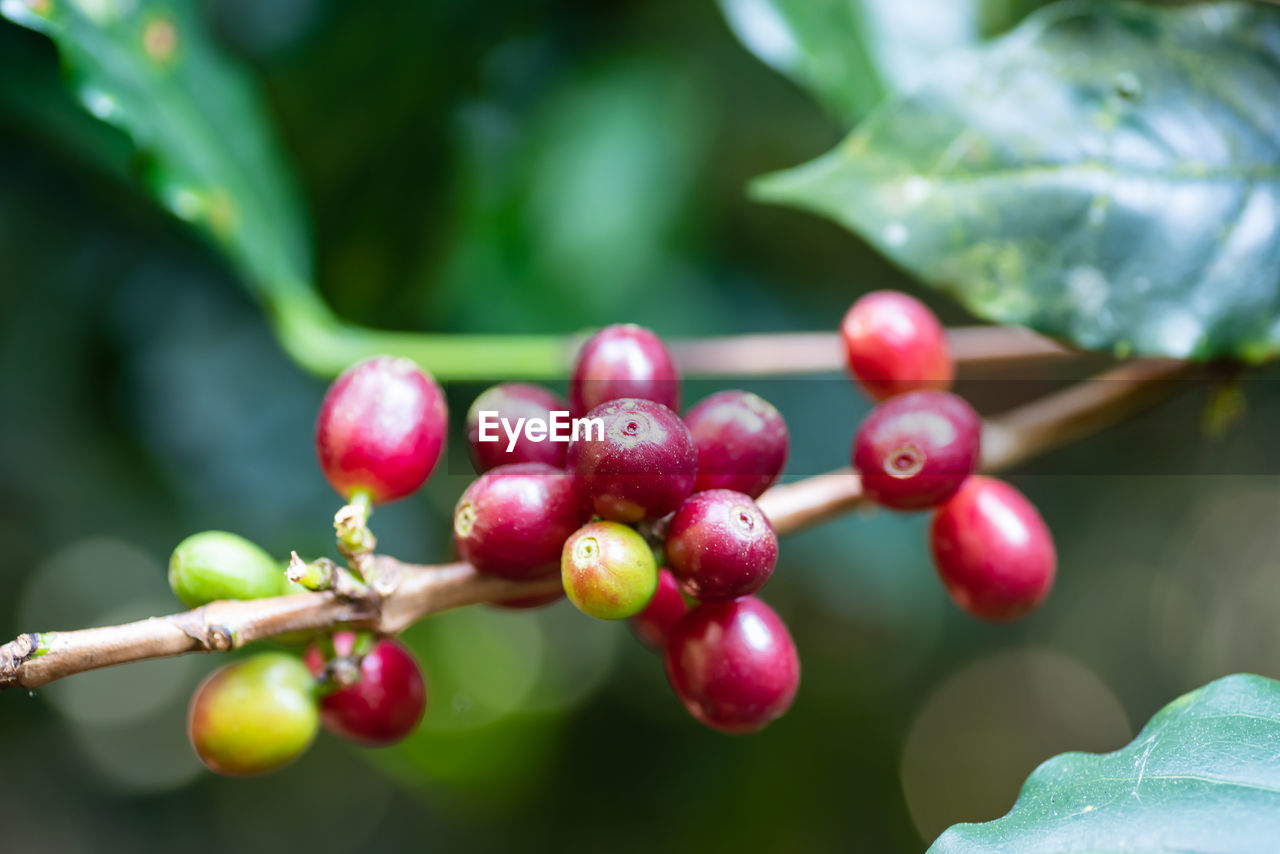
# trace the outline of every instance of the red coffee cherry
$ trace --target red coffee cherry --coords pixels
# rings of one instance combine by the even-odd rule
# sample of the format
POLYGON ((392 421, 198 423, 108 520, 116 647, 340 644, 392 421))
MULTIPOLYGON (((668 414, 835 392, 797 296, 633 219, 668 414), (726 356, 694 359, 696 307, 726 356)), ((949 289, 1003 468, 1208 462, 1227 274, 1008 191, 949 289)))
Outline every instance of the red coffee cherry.
POLYGON ((1052 536, 1040 514, 1027 498, 1013 486, 991 477, 973 476, 935 513, 929 533, 935 566, 949 594, 961 608, 983 619, 1002 622, 1017 619, 1037 607, 1050 593, 1056 574, 1056 552, 1052 536))
POLYGON ((675 626, 668 641, 665 660, 668 678, 678 697, 694 717, 718 731, 737 734, 757 731, 784 714, 792 704, 799 683, 800 666, 794 643, 784 623, 766 604, 752 596, 728 602, 704 603, 693 609, 675 626))
POLYGON ((667 527, 665 553, 668 565, 683 591, 703 602, 735 599, 755 592, 761 588, 772 574, 778 555, 778 541, 770 523, 752 499, 745 494, 728 490, 710 490, 693 494, 681 506, 667 527))
POLYGON ((981 419, 962 398, 948 392, 918 391, 896 396, 881 404, 864 420, 855 437, 851 462, 861 475, 865 494, 878 504, 896 510, 915 510, 934 506, 952 495, 980 463, 981 419))
MULTIPOLYGON (((403 739, 414 731, 423 717, 427 698, 425 685, 420 668, 407 648, 395 640, 382 638, 360 659, 358 680, 324 695, 320 702, 321 719, 327 731, 360 744, 373 747, 390 745, 403 739)), ((341 656, 350 656, 356 635, 349 632, 338 632, 333 637, 335 651, 341 656)), ((317 648, 311 647, 306 654, 306 663, 312 674, 318 676, 324 671, 325 661, 317 648)))
POLYGON ((582 612, 599 619, 616 620, 634 616, 642 611, 654 596, 658 582, 658 573, 651 549, 641 536, 633 529, 620 523, 603 521, 585 525, 565 542, 562 560, 562 581, 567 597, 582 612))
POLYGON ((688 606, 671 571, 660 568, 657 590, 647 606, 631 620, 633 630, 643 643, 656 650, 664 650, 668 638, 675 625, 688 612, 688 606))
POLYGON ((841 331, 849 372, 871 398, 881 400, 908 391, 926 389, 947 390, 954 380, 954 366, 944 328, 928 307, 909 295, 894 291, 876 291, 867 294, 854 303, 843 319, 841 331))
POLYGON ((198 757, 211 771, 230 776, 248 776, 266 773, 291 763, 309 747, 319 729, 314 680, 301 660, 285 653, 273 652, 260 654, 221 667, 204 680, 193 695, 188 717, 188 735, 198 757))
POLYGON ((647 400, 624 398, 603 404, 587 413, 586 419, 599 419, 603 424, 603 439, 595 432, 570 443, 567 456, 568 470, 573 473, 579 494, 592 512, 612 521, 632 523, 664 516, 678 508, 692 490, 697 468, 697 456, 691 435, 681 420, 666 406, 647 400))
POLYGON ((419 488, 429 476, 439 458, 447 431, 447 407, 442 393, 436 382, 409 360, 384 356, 367 359, 347 369, 330 387, 323 401, 316 427, 315 444, 322 471, 333 487, 346 499, 366 491, 375 502, 386 502, 407 496, 419 488))
POLYGON ((620 324, 604 328, 591 337, 579 351, 570 380, 569 395, 573 416, 580 416, 604 403, 621 398, 636 398, 654 401, 678 412, 680 406, 680 381, 673 362, 661 339, 649 329, 632 324, 620 324))
POLYGON ((468 412, 466 427, 470 457, 478 473, 482 473, 501 465, 529 462, 541 462, 563 469, 567 443, 558 441, 531 441, 518 425, 521 420, 539 419, 550 426, 553 412, 569 412, 569 403, 560 396, 539 386, 521 383, 506 383, 489 388, 475 399, 468 412), (498 437, 496 441, 480 441, 481 412, 496 412, 499 419, 506 418, 512 430, 519 430, 513 447, 508 450, 512 440, 500 426, 490 430, 487 435, 498 437))
POLYGON ((541 462, 499 466, 481 476, 467 488, 455 508, 453 531, 459 554, 480 572, 516 580, 528 579, 554 574, 559 567, 562 548, 566 539, 589 517, 576 491, 572 476, 541 462))
POLYGON ((756 498, 775 481, 782 471, 788 455, 789 437, 785 421, 775 407, 755 394, 731 390, 713 394, 696 405, 687 413, 684 420, 694 440, 698 457, 698 471, 694 492, 712 489, 730 489, 756 498))

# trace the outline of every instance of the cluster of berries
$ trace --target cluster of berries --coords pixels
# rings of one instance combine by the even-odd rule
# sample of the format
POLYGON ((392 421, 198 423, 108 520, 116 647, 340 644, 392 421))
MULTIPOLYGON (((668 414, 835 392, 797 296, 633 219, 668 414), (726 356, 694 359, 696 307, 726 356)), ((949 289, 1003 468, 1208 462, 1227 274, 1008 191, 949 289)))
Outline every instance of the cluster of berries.
POLYGON ((841 324, 841 335, 850 372, 870 397, 881 402, 862 423, 852 444, 852 464, 861 476, 864 493, 872 502, 897 511, 934 509, 929 539, 935 566, 946 589, 959 606, 975 616, 992 621, 1010 621, 1038 607, 1050 591, 1056 574, 1056 554, 1052 538, 1040 514, 1021 492, 1000 480, 974 474, 981 460, 982 419, 962 398, 948 391, 954 378, 954 366, 943 327, 926 306, 903 293, 884 291, 867 294, 852 306, 841 324))
MULTIPOLYGON (((639 638, 663 654, 670 684, 690 714, 714 729, 735 734, 757 731, 786 712, 795 697, 801 668, 789 630, 773 610, 755 596, 773 573, 779 550, 775 531, 755 500, 780 477, 790 442, 783 416, 760 396, 738 390, 715 393, 680 415, 680 381, 667 348, 651 330, 620 324, 600 330, 578 351, 566 400, 543 388, 517 383, 497 385, 477 397, 467 416, 468 449, 478 474, 454 509, 453 532, 457 550, 478 572, 511 580, 561 579, 558 590, 497 604, 518 609, 545 605, 566 595, 581 612, 605 620, 630 620, 639 638), (547 427, 563 415, 573 424, 566 441, 555 441, 547 427), (485 434, 487 423, 526 425, 501 438, 485 434)), ((1012 620, 1040 604, 1052 585, 1057 561, 1051 536, 1034 507, 1008 484, 974 474, 981 460, 981 419, 964 400, 948 391, 955 374, 944 330, 926 306, 903 294, 878 291, 855 302, 840 327, 851 374, 879 404, 857 430, 851 456, 867 498, 894 511, 934 510, 930 541, 936 566, 949 593, 963 609, 988 620, 1012 620)), ((301 659, 282 652, 265 653, 224 666, 202 684, 192 702, 188 729, 197 753, 210 768, 228 774, 257 774, 280 766, 305 751, 322 724, 333 733, 370 746, 394 743, 415 729, 427 698, 422 674, 406 648, 391 639, 344 632, 296 639, 311 644, 301 659)), ((420 488, 438 463, 447 435, 446 399, 435 381, 408 360, 378 356, 350 367, 328 389, 317 423, 315 448, 325 477, 355 508, 402 498, 420 488)), ((208 531, 184 540, 172 556, 169 579, 176 594, 192 608, 220 599, 252 599, 299 591, 265 551, 235 535, 208 531)))
MULTIPOLYGON (((680 417, 680 381, 665 345, 649 330, 630 324, 602 329, 581 347, 570 379, 568 400, 536 386, 503 383, 477 397, 467 418, 469 448, 480 477, 463 493, 454 514, 454 537, 460 555, 480 572, 520 581, 559 575, 570 602, 589 616, 611 620, 630 619, 644 641, 663 652, 671 685, 688 710, 706 725, 729 733, 758 730, 788 710, 799 682, 799 662, 786 626, 768 606, 754 597, 774 571, 779 546, 773 528, 754 500, 778 478, 787 458, 789 438, 784 420, 775 408, 756 394, 726 390, 706 398, 680 417), (570 442, 554 443, 517 433, 504 444, 483 441, 481 419, 489 415, 510 423, 551 421, 557 413, 569 415, 575 426, 570 442)), ((535 606, 561 597, 559 592, 508 605, 535 606)))

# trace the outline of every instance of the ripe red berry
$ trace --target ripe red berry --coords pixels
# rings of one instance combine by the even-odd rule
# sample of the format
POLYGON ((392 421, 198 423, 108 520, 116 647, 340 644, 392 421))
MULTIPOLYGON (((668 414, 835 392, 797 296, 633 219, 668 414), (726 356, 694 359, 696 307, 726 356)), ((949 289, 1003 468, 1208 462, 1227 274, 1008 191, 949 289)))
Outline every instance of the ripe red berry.
POLYGON ((1056 553, 1052 536, 1040 514, 1025 496, 1014 487, 994 478, 974 476, 951 498, 938 508, 931 524, 930 539, 935 566, 948 592, 961 608, 981 618, 993 621, 1011 621, 1036 608, 1048 594, 1056 576, 1056 553))
POLYGON ((944 328, 927 306, 912 297, 897 291, 876 291, 867 294, 854 303, 842 320, 841 333, 850 372, 870 397, 879 401, 903 392, 924 389, 948 390, 954 378, 954 366, 944 328))
POLYGON ((710 490, 693 494, 681 506, 667 527, 665 553, 668 564, 684 592, 702 601, 720 601, 738 598, 755 592, 763 586, 772 573, 777 560, 778 542, 771 525, 752 499, 745 494, 728 490, 710 490))
POLYGON ((291 655, 276 652, 259 654, 221 667, 204 680, 193 695, 188 717, 188 736, 199 758, 212 771, 231 776, 251 776, 275 770, 295 760, 308 748, 318 731, 319 723, 315 697, 315 683, 303 662, 291 655))
POLYGON ((658 585, 658 573, 651 549, 636 531, 626 525, 604 521, 585 525, 565 542, 562 561, 562 580, 567 596, 577 608, 590 616, 612 620, 624 619, 640 613, 653 598, 658 585))
POLYGON ((528 610, 540 608, 558 601, 565 597, 563 586, 561 588, 548 593, 525 596, 489 603, 494 607, 507 610, 528 610))
POLYGON ((668 678, 678 697, 693 716, 708 726, 726 733, 747 733, 757 731, 784 714, 792 704, 799 683, 800 666, 794 643, 784 623, 771 608, 753 596, 728 602, 702 604, 690 611, 674 628, 668 641, 665 661, 668 678))
POLYGON ((864 492, 873 501, 895 510, 914 510, 934 506, 952 495, 980 463, 981 419, 962 398, 948 392, 918 391, 896 396, 881 404, 864 420, 856 434, 851 461, 861 475, 864 492))
POLYGON ((573 416, 579 416, 606 402, 620 398, 636 398, 652 400, 678 412, 680 400, 680 383, 674 364, 662 341, 651 330, 632 324, 621 324, 607 327, 599 331, 583 345, 577 356, 570 381, 569 394, 573 416))
POLYGON ((482 473, 500 465, 527 462, 539 462, 563 468, 567 443, 558 441, 531 441, 519 425, 521 420, 540 419, 550 425, 552 412, 569 412, 569 404, 560 396, 539 386, 520 383, 506 383, 489 388, 475 399, 468 412, 466 426, 470 457, 477 472, 482 473), (500 427, 487 431, 487 435, 496 436, 497 441, 480 441, 481 412, 495 412, 497 419, 507 419, 512 430, 518 432, 512 448, 510 438, 500 427))
POLYGON ((324 475, 339 493, 349 499, 357 492, 367 492, 374 501, 385 502, 408 496, 422 485, 437 463, 447 432, 447 408, 440 386, 408 359, 381 356, 365 360, 347 369, 330 387, 323 400, 316 427, 316 450, 324 475))
MULTIPOLYGON (((422 718, 426 707, 426 688, 420 669, 409 650, 396 641, 383 637, 360 659, 358 679, 323 696, 320 702, 321 719, 327 731, 365 746, 385 746, 400 741, 414 731, 422 718)), ((341 631, 333 636, 335 651, 341 656, 350 656, 354 645, 355 634, 341 631)), ((318 649, 311 647, 306 654, 306 663, 313 675, 320 676, 326 664, 318 649)))
POLYGON ((641 612, 631 619, 631 626, 642 642, 656 650, 664 650, 668 638, 675 625, 688 612, 688 606, 671 571, 660 568, 657 589, 651 601, 641 612))
POLYGON ((563 543, 588 517, 569 474, 542 463, 522 463, 500 466, 482 475, 467 488, 455 508, 453 531, 460 555, 480 572, 516 580, 528 579, 554 574, 559 567, 563 543))
POLYGON ((603 426, 603 437, 594 431, 570 443, 567 456, 567 467, 574 476, 578 492, 591 511, 609 520, 630 523, 663 516, 677 509, 692 490, 697 468, 697 455, 691 435, 682 421, 666 406, 647 400, 624 398, 603 404, 588 412, 587 419, 599 419, 603 426))
POLYGON ((779 476, 786 462, 789 446, 789 438, 785 421, 775 407, 755 394, 741 391, 722 391, 708 397, 693 407, 684 418, 696 446, 698 458, 698 472, 694 490, 729 489, 744 493, 754 498, 763 493, 779 476))

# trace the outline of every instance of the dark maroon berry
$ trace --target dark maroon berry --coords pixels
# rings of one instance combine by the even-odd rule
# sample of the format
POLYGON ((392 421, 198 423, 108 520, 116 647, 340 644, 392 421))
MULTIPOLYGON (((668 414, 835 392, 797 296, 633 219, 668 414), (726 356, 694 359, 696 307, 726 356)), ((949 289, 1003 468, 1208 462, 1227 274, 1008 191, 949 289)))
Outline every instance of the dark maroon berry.
POLYGON ((651 330, 632 324, 620 324, 604 328, 591 337, 579 351, 573 370, 569 388, 570 402, 573 414, 579 416, 606 402, 621 398, 639 398, 660 403, 675 411, 679 411, 680 383, 674 364, 662 341, 651 330))
POLYGON ((551 604, 564 598, 565 592, 562 586, 557 589, 548 593, 523 596, 489 603, 494 607, 507 610, 528 610, 540 608, 551 604))
POLYGON ((365 360, 347 369, 328 389, 317 420, 315 442, 320 465, 328 481, 345 499, 364 491, 376 502, 390 501, 410 495, 424 483, 438 461, 447 431, 447 407, 439 386, 410 360, 383 356, 365 360))
POLYGON ((612 521, 635 523, 647 518, 658 518, 676 510, 692 490, 697 468, 697 455, 690 433, 678 416, 664 405, 646 400, 625 398, 606 403, 590 411, 581 437, 570 443, 567 456, 568 470, 574 475, 579 494, 590 511, 612 521))
POLYGON ((516 580, 551 575, 558 571, 563 543, 587 518, 571 477, 564 472, 542 463, 523 463, 498 467, 481 476, 467 488, 454 510, 454 536, 460 555, 480 572, 516 580))
MULTIPOLYGON (((377 641, 367 654, 360 658, 357 681, 324 695, 320 702, 321 721, 329 732, 367 746, 385 746, 400 741, 414 731, 425 713, 426 689, 420 669, 408 649, 396 641, 384 638, 377 641)), ((354 634, 347 632, 334 634, 334 650, 341 656, 350 656, 354 644, 354 634)), ((326 665, 318 650, 313 647, 307 651, 306 662, 312 673, 318 677, 326 665)))
POLYGON ((569 405, 561 396, 538 386, 520 383, 508 383, 489 388, 475 399, 468 412, 466 427, 470 457, 478 473, 483 473, 500 465, 538 461, 563 469, 567 442, 551 440, 551 431, 554 425, 552 412, 562 413, 557 417, 568 427, 569 405), (537 428, 535 435, 544 436, 541 440, 532 439, 525 428, 531 424, 542 424, 547 426, 537 428))
POLYGON ((726 733, 747 733, 757 731, 784 714, 791 705, 799 684, 800 666, 794 643, 784 623, 767 605, 753 596, 728 602, 700 604, 679 621, 671 633, 666 650, 666 671, 676 694, 693 716, 708 726, 726 733))
POLYGON ((675 625, 688 612, 688 606, 671 572, 666 569, 660 569, 657 590, 647 606, 638 614, 631 619, 632 628, 643 643, 656 650, 664 650, 668 638, 675 625))
POLYGON ((778 554, 778 542, 771 525, 752 499, 745 494, 728 490, 711 490, 693 494, 681 506, 668 526, 665 544, 665 556, 669 567, 684 592, 702 601, 722 601, 748 595, 760 589, 772 574, 778 554))
POLYGON ((909 295, 894 291, 874 291, 856 301, 842 320, 841 333, 850 372, 871 398, 882 401, 895 394, 924 389, 948 390, 954 378, 954 366, 944 328, 929 308, 909 295))
POLYGON ((691 409, 684 419, 693 437, 698 456, 698 473, 694 488, 695 492, 712 489, 729 489, 744 493, 754 498, 763 493, 779 476, 787 459, 789 440, 786 424, 780 413, 769 403, 755 394, 742 391, 722 391, 705 399, 691 409))
POLYGON ((959 606, 973 615, 992 621, 1011 621, 1036 608, 1050 592, 1056 575, 1056 553, 1052 536, 1039 512, 1022 493, 1007 483, 989 477, 973 476, 936 511, 929 536, 935 565, 946 589, 959 606))
POLYGON ((898 510, 916 510, 936 505, 954 493, 980 463, 981 419, 962 398, 948 392, 918 391, 895 396, 880 405, 864 420, 855 437, 851 461, 862 477, 862 484, 867 497, 883 506, 898 510))

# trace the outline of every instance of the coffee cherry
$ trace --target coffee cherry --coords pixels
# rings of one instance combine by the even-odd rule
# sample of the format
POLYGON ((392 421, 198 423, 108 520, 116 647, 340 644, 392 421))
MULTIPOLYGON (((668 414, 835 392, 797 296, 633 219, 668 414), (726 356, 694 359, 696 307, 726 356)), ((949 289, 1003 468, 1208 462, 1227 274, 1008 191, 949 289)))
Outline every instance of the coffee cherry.
POLYGON ((171 589, 187 607, 196 608, 213 601, 230 599, 243 600, 270 597, 284 593, 287 580, 279 564, 257 545, 240 536, 222 531, 206 531, 189 536, 176 547, 170 558, 168 576, 171 589))
POLYGON ((895 394, 922 389, 948 390, 954 378, 954 365, 944 329, 934 314, 921 302, 906 294, 894 291, 876 291, 867 294, 854 303, 843 319, 841 330, 848 368, 867 394, 875 400, 883 400, 895 394))
POLYGON ((994 478, 973 476, 935 513, 929 533, 935 566, 949 594, 961 608, 978 617, 993 621, 1011 621, 1038 607, 1051 590, 1056 575, 1056 551, 1050 531, 1034 506, 1015 487, 994 478))
POLYGON ((784 623, 771 608, 754 596, 728 602, 700 604, 679 621, 669 636, 665 659, 667 677, 680 700, 694 717, 715 730, 737 734, 757 731, 784 714, 792 704, 799 683, 800 667, 795 645, 784 623))
POLYGON ((896 396, 878 406, 863 422, 856 435, 852 455, 853 466, 861 473, 864 492, 872 500, 886 507, 898 510, 914 510, 934 506, 953 494, 976 468, 980 460, 981 419, 964 400, 949 392, 919 391, 896 396))
POLYGON ((376 502, 386 502, 407 496, 419 488, 429 476, 439 458, 448 428, 445 398, 436 382, 408 359, 383 356, 365 360, 347 369, 330 387, 325 396, 316 425, 316 448, 321 467, 330 484, 347 500, 364 491, 376 502))
POLYGON ((569 395, 573 416, 580 416, 606 402, 621 398, 639 398, 660 403, 675 411, 679 411, 680 395, 679 378, 673 362, 662 341, 651 330, 632 324, 621 324, 604 328, 589 339, 579 351, 570 380, 569 395))
POLYGON ((471 484, 459 500, 454 513, 454 540, 462 557, 484 573, 517 580, 553 575, 558 567, 564 542, 588 517, 575 490, 573 477, 542 462, 500 466, 486 473, 471 484))
POLYGON ((545 594, 537 594, 498 601, 490 603, 493 607, 508 610, 528 610, 540 608, 559 601, 564 598, 565 594, 563 587, 559 589, 545 594))
POLYGON ((701 601, 720 601, 738 598, 758 591, 772 574, 777 559, 778 543, 772 527, 753 500, 745 494, 728 490, 710 490, 693 494, 681 506, 669 524, 665 544, 665 557, 682 590, 701 601))
POLYGON ((265 773, 287 765, 305 751, 316 735, 319 725, 315 696, 315 682, 302 660, 284 653, 263 653, 222 667, 209 676, 196 690, 189 710, 188 735, 200 760, 213 771, 230 776, 247 776, 265 773))
POLYGON ((564 466, 566 443, 559 441, 531 441, 517 425, 521 420, 538 419, 550 424, 552 411, 569 413, 569 404, 558 395, 538 386, 520 383, 508 383, 489 388, 474 400, 468 412, 466 425, 470 457, 477 472, 482 473, 500 465, 527 462, 541 462, 560 468, 564 466), (513 430, 520 430, 514 445, 509 451, 510 437, 500 428, 488 431, 490 436, 497 435, 498 441, 480 441, 480 412, 497 412, 497 418, 506 418, 513 430))
POLYGON ((612 620, 624 619, 640 613, 654 597, 658 583, 658 572, 651 550, 639 534, 625 525, 607 521, 588 524, 572 535, 564 544, 562 564, 562 580, 567 596, 577 608, 590 616, 612 620))
POLYGON ((694 492, 712 489, 731 489, 756 498, 777 479, 786 462, 789 445, 788 431, 784 420, 776 408, 755 394, 741 391, 721 391, 700 402, 687 413, 684 420, 694 440, 698 458, 698 470, 694 492))
POLYGON ((660 568, 657 588, 652 600, 641 612, 631 619, 632 628, 641 641, 650 647, 659 651, 665 648, 669 636, 676 623, 688 612, 688 606, 671 571, 660 568))
MULTIPOLYGON (((420 669, 409 650, 397 641, 385 638, 378 640, 360 660, 357 681, 327 693, 320 700, 321 720, 327 731, 365 746, 386 746, 402 740, 416 729, 424 714, 426 703, 426 689, 420 669)), ((334 649, 339 656, 350 656, 354 645, 355 634, 340 631, 333 636, 334 649)), ((325 662, 318 649, 311 647, 305 660, 312 674, 319 677, 325 669, 325 662)))
POLYGON ((648 518, 657 518, 674 511, 692 490, 697 468, 697 454, 689 431, 675 413, 663 405, 645 400, 626 398, 606 403, 590 411, 586 417, 603 421, 603 439, 583 436, 569 444, 567 466, 584 501, 591 511, 609 520, 632 523, 648 518))

